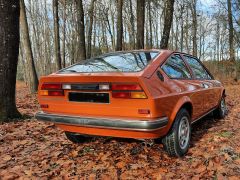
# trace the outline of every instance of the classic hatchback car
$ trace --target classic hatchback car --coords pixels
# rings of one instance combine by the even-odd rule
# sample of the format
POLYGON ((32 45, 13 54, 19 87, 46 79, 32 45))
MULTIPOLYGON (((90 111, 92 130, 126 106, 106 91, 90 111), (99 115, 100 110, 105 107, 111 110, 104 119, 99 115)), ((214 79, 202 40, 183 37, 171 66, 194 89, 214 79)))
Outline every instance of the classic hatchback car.
POLYGON ((170 155, 177 156, 182 156, 188 151, 191 134, 191 124, 198 120, 212 111, 218 118, 222 118, 226 115, 225 98, 225 90, 221 83, 215 79, 197 58, 190 55, 178 52, 173 52, 169 50, 138 50, 140 51, 117 52, 107 54, 78 63, 45 77, 41 78, 39 86, 38 98, 42 111, 36 114, 37 120, 49 121, 54 123, 66 132, 66 136, 73 142, 79 143, 84 141, 87 135, 120 137, 142 139, 154 139, 161 138, 165 148, 170 155))

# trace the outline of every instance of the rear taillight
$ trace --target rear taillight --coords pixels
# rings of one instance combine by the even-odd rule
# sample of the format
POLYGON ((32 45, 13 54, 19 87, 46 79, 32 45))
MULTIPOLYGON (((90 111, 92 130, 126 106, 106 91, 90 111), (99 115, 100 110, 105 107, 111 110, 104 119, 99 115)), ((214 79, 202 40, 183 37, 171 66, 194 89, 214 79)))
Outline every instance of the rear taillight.
POLYGON ((128 99, 131 98, 131 93, 129 92, 112 92, 112 97, 115 98, 124 98, 128 99))
POLYGON ((43 85, 42 83, 41 89, 39 93, 42 96, 64 96, 64 92, 62 88, 62 84, 52 83, 44 83, 43 85))
POLYGON ((112 84, 112 88, 113 92, 115 90, 125 90, 129 91, 134 90, 132 91, 141 90, 143 89, 137 84, 112 84))
POLYGON ((139 84, 112 84, 111 88, 112 90, 112 96, 113 98, 117 98, 134 99, 146 99, 147 97, 145 93, 139 84))
POLYGON ((48 83, 44 83, 43 85, 42 83, 41 90, 55 90, 58 89, 56 90, 62 89, 62 84, 58 84, 52 83, 54 84, 48 83))

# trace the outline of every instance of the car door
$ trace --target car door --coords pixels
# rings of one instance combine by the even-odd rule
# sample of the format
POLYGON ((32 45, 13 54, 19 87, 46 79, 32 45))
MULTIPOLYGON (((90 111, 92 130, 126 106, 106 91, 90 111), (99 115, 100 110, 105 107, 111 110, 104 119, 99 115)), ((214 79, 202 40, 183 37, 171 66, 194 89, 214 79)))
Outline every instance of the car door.
POLYGON ((204 102, 203 109, 203 114, 208 112, 215 107, 217 97, 216 99, 216 95, 217 96, 215 89, 215 85, 212 81, 212 77, 207 71, 200 61, 196 58, 188 55, 183 55, 186 62, 189 66, 192 72, 194 77, 194 81, 198 83, 201 88, 200 91, 201 97, 202 97, 204 102))
POLYGON ((161 68, 167 75, 171 80, 167 86, 173 88, 172 91, 176 91, 181 92, 179 96, 189 96, 192 102, 193 108, 192 120, 199 116, 203 114, 204 110, 203 106, 204 104, 204 100, 202 97, 201 93, 202 88, 201 84, 202 83, 197 80, 193 80, 193 76, 189 68, 184 60, 180 54, 175 54, 168 58, 165 62, 161 67, 161 68))

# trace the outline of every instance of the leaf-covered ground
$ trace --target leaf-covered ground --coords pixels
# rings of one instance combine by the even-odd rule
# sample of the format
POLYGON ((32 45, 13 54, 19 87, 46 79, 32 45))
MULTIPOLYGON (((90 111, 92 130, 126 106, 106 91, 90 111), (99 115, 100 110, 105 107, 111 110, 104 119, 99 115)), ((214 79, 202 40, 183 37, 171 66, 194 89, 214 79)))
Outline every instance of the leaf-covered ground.
MULTIPOLYGON (((47 179, 51 178, 76 179, 82 178, 87 179, 188 179, 240 179, 240 92, 240 85, 227 85, 226 87, 228 96, 227 101, 229 112, 228 116, 222 120, 216 120, 209 116, 194 124, 192 136, 193 138, 189 152, 184 158, 175 158, 169 157, 164 151, 161 144, 155 144, 151 147, 144 147, 140 141, 124 139, 110 138, 95 138, 90 141, 80 145, 73 144, 67 140, 63 132, 51 124, 36 121, 33 117, 23 121, 14 122, 0 125, 0 179, 16 179, 14 178, 26 179, 30 178, 47 179)), ((36 97, 28 94, 28 90, 23 83, 18 83, 17 90, 17 106, 22 113, 32 116, 38 109, 36 97)))

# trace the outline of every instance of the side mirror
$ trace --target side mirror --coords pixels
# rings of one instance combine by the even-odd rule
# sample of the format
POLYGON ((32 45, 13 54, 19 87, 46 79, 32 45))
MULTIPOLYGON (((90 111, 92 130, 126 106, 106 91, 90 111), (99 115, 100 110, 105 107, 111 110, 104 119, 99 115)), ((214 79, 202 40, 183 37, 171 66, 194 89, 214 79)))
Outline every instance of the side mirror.
POLYGON ((157 75, 160 80, 164 82, 164 77, 159 70, 158 72, 157 70, 157 75))

